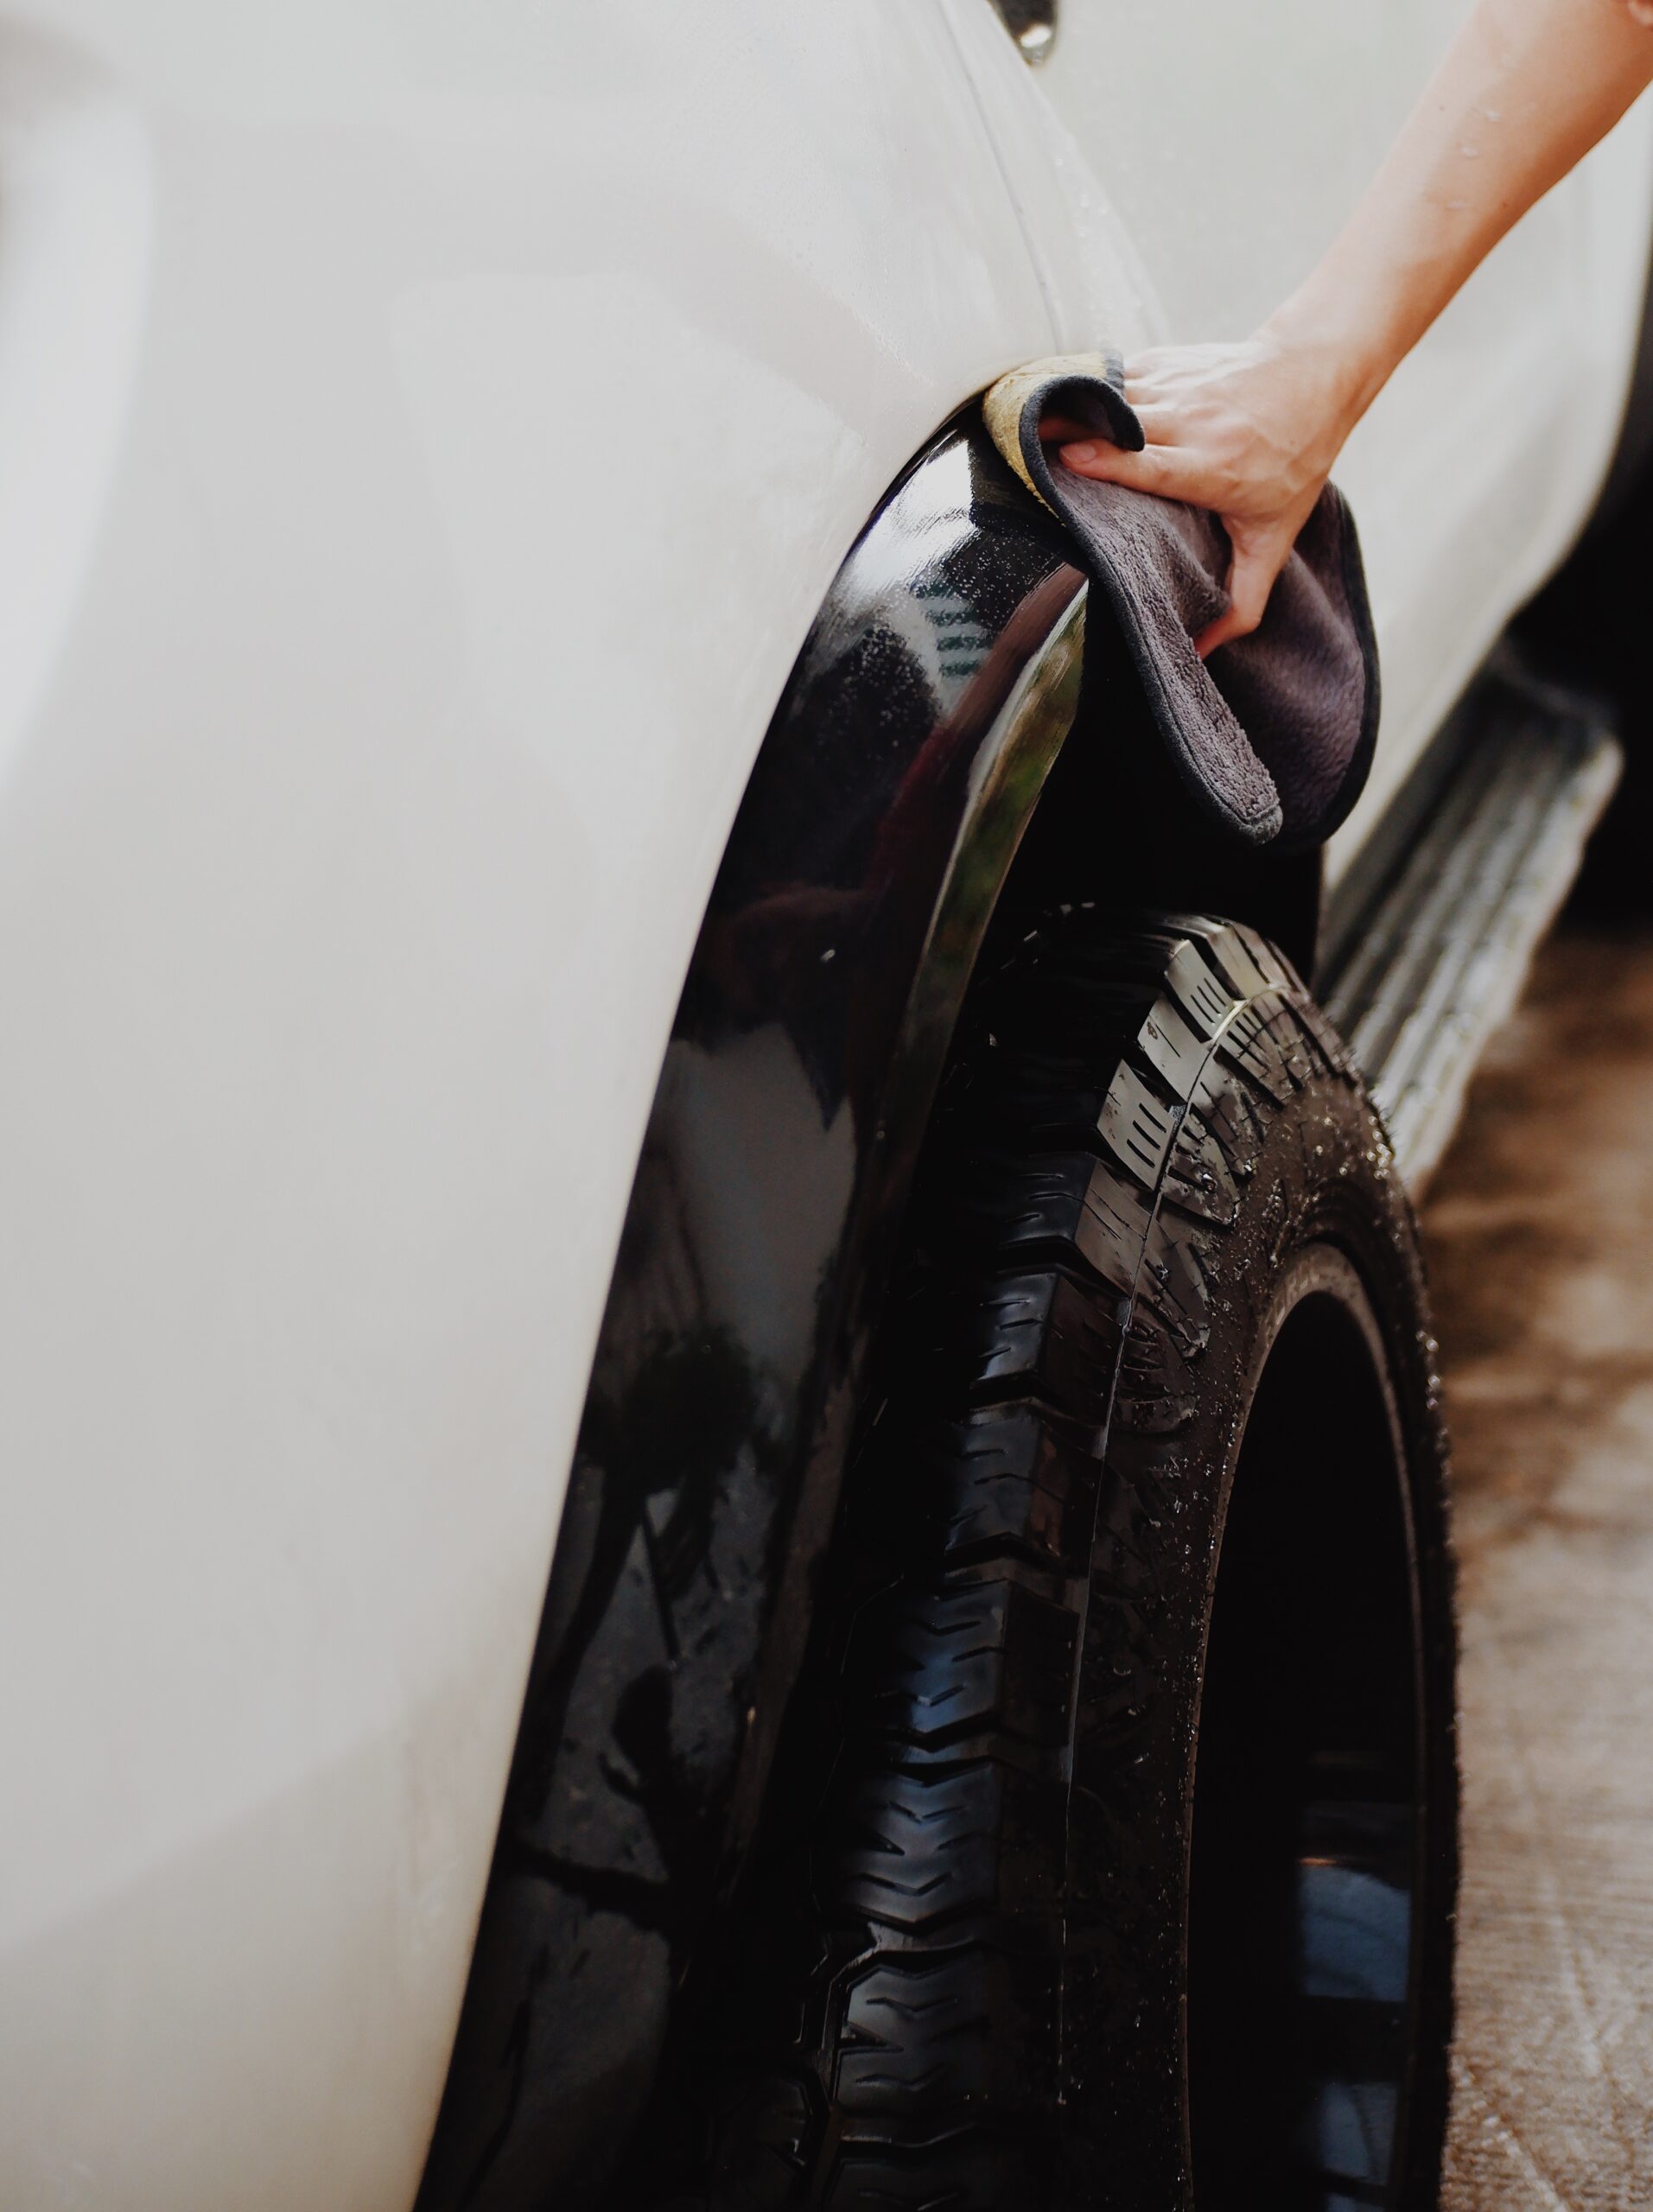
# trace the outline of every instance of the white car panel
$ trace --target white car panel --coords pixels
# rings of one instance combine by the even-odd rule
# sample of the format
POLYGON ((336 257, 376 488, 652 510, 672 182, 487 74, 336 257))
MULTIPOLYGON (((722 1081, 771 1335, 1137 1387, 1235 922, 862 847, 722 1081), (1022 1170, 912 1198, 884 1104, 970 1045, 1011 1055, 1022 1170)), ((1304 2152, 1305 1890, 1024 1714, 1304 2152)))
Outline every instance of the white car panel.
MULTIPOLYGON (((1468 1, 1392 0, 1382 9, 1327 7, 1322 0, 1268 0, 1237 22, 1230 0, 1065 0, 1051 60, 1031 73, 1004 41, 981 54, 1006 105, 1047 111, 1050 170, 1092 165, 1076 197, 1097 217, 1088 280, 1067 260, 1054 311, 1066 343, 1094 343, 1099 312, 1122 345, 1242 336, 1306 275, 1374 172, 1468 1), (1116 275, 1128 233, 1131 270, 1116 275), (1123 311, 1108 312, 1116 284, 1123 311)), ((1380 397, 1337 469, 1359 522, 1382 655, 1385 707, 1377 760, 1366 798, 1328 855, 1333 878, 1346 864, 1512 612, 1557 563, 1590 509, 1615 444, 1640 321, 1653 226, 1653 106, 1645 104, 1502 244, 1380 397)), ((1038 158, 1022 157, 1014 173, 1026 195, 1038 158)), ((1001 134, 1014 157, 1033 126, 1001 134)), ((1041 206, 1039 222, 1062 240, 1059 219, 1041 206)))
MULTIPOLYGON (((1030 76, 982 0, 608 1, 600 10, 454 0, 36 0, 29 28, 0 30, 0 988, 9 1050, 0 1101, 1 1746, 12 1808, 0 1914, 0 2202, 202 2212, 405 2206, 439 2096, 597 1324, 669 1021, 728 824, 791 663, 836 566, 890 479, 942 420, 1009 363, 1052 347, 1238 329, 1301 270, 1374 161, 1442 30, 1427 0, 1364 11, 1262 0, 1237 35, 1229 0, 1069 0, 1055 59, 1030 76)), ((1507 248, 1377 410, 1345 473, 1370 553, 1391 702, 1379 782, 1388 788, 1494 631, 1587 511, 1631 362, 1653 197, 1653 137, 1640 117, 1507 248)))
MULTIPOLYGON (((391 2208, 410 2201, 442 2083, 597 1320, 672 1008, 734 807, 790 664, 835 569, 891 477, 940 421, 1012 359, 1050 346, 1048 315, 951 38, 932 7, 615 4, 599 11, 338 0, 254 11, 187 0, 53 0, 41 10, 65 79, 99 84, 130 169, 153 175, 153 246, 113 238, 111 305, 81 350, 97 441, 56 454, 72 550, 49 683, 13 728, 0 804, 3 1286, 0 1729, 12 1814, 0 1911, 0 2201, 20 2206, 391 2208)), ((40 232, 45 285, 92 277, 69 217, 40 232)), ((26 264, 0 245, 0 315, 22 324, 26 264)), ((104 143, 65 149, 87 199, 113 158, 104 143)))

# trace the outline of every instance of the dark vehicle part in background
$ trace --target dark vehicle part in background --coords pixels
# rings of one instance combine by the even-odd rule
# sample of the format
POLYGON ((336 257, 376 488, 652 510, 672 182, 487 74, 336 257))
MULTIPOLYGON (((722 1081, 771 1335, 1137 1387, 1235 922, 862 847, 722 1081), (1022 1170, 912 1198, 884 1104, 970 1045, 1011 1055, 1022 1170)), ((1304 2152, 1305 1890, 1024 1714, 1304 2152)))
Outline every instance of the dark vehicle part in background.
POLYGON ((1434 2205, 1446 2118, 1456 1844, 1453 1618, 1440 1431, 1411 1216, 1358 1076, 1290 967, 1247 929, 1173 916, 1132 931, 1077 910, 989 947, 916 1185, 902 1277, 874 1361, 872 1420, 848 1482, 843 1529, 736 1925, 740 1942, 708 2039, 719 2067, 702 2092, 714 2150, 701 2201, 720 2212, 765 2206, 1107 2206, 1434 2205))
POLYGON ((1053 47, 1059 26, 1059 0, 994 0, 994 5, 1026 60, 1033 67, 1044 63, 1053 47))

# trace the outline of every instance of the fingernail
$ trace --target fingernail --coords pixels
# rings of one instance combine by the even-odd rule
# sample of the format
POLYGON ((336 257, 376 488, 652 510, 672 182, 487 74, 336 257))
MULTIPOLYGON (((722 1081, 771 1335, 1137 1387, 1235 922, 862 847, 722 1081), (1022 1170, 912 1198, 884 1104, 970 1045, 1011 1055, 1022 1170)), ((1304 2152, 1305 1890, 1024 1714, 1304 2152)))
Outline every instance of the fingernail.
POLYGON ((1097 442, 1086 441, 1068 444, 1061 448, 1062 458, 1069 466, 1080 466, 1096 461, 1100 449, 1097 442))

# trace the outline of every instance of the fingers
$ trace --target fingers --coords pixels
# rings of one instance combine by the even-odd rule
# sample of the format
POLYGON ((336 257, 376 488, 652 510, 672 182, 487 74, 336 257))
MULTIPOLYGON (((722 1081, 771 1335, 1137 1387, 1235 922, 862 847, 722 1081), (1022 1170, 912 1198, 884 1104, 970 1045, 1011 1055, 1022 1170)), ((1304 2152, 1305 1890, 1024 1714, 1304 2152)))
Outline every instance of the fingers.
MULTIPOLYGON (((1179 443, 1181 416, 1173 406, 1145 403, 1134 408, 1148 443, 1179 443)), ((1038 429, 1040 443, 1065 447, 1072 443, 1110 442, 1100 437, 1094 427, 1059 415, 1042 417, 1038 429)))
POLYGON ((1135 406, 1140 397, 1147 401, 1162 387, 1161 354, 1155 351, 1128 358, 1125 362, 1123 381, 1127 397, 1135 406))
POLYGON ((1202 659, 1230 641, 1254 632, 1262 623, 1275 582, 1290 552, 1291 538, 1249 539, 1243 535, 1234 537, 1234 553, 1227 583, 1230 604, 1226 612, 1196 638, 1196 649, 1202 659))
POLYGON ((1231 606, 1228 612, 1198 635, 1195 640, 1196 652, 1203 661, 1220 648, 1237 638, 1249 633, 1255 624, 1248 625, 1240 619, 1231 606))
POLYGON ((1193 484, 1187 461, 1177 448, 1151 444, 1133 454, 1104 441, 1087 439, 1060 447, 1060 460, 1072 473, 1096 480, 1110 482, 1171 499, 1192 499, 1198 504, 1198 487, 1193 484))
MULTIPOLYGON (((1230 605, 1224 613, 1196 639, 1196 648, 1202 659, 1233 639, 1253 632, 1262 623, 1275 580, 1288 555, 1295 532, 1250 535, 1232 518, 1224 517, 1234 550, 1227 581, 1230 605)), ((1061 446, 1060 459, 1074 474, 1167 498, 1208 505, 1197 464, 1175 447, 1149 445, 1141 452, 1129 453, 1106 442, 1089 438, 1061 446)))
POLYGON ((1169 404, 1145 397, 1133 404, 1133 410, 1142 428, 1147 442, 1151 444, 1173 444, 1183 442, 1186 422, 1182 411, 1169 404))

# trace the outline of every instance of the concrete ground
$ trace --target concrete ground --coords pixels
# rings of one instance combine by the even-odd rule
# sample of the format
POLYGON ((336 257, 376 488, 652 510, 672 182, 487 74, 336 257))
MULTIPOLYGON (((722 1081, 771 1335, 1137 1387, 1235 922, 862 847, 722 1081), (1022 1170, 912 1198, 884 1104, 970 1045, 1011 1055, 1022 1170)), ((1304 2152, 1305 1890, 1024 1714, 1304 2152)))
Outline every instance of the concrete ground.
POLYGON ((1546 948, 1521 1011, 1495 1047, 1424 1211, 1448 1406, 1454 1434, 1462 1586, 1465 1823, 1457 2086, 1443 2212, 1535 2212, 1653 2207, 1653 938, 1573 927, 1546 948))

